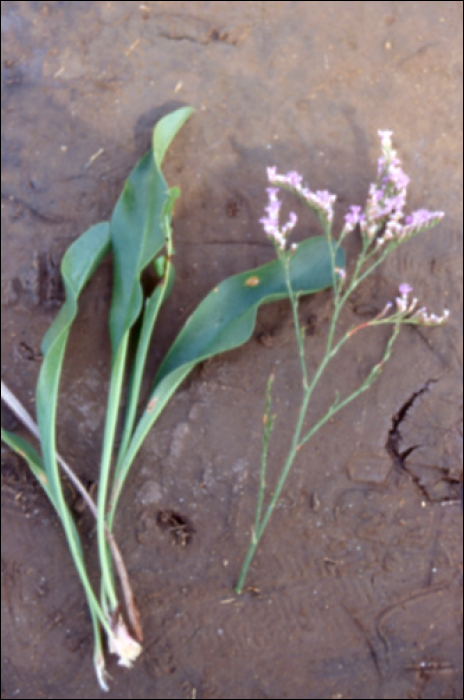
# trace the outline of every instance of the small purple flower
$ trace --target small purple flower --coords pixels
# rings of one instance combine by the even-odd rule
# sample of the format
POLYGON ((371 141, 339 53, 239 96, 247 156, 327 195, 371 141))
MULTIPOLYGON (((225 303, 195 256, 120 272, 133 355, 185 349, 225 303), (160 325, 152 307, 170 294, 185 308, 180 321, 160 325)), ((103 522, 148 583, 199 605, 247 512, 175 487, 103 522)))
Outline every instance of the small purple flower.
POLYGON ((333 203, 336 199, 336 196, 325 190, 313 192, 306 190, 305 198, 310 206, 325 218, 327 222, 331 223, 333 219, 333 203))
POLYGON ((267 167, 267 173, 268 179, 271 183, 274 182, 277 174, 277 166, 267 167))
POLYGON ((357 205, 351 205, 350 210, 345 216, 345 221, 347 225, 353 228, 362 221, 363 215, 359 213, 361 212, 361 207, 357 205))
POLYGON ((396 297, 396 302, 397 310, 402 314, 411 314, 416 307, 418 302, 418 298, 414 298, 411 300, 408 299, 409 295, 413 290, 412 286, 407 283, 403 283, 399 285, 400 297, 396 297))
POLYGON ((414 212, 406 218, 405 223, 409 226, 416 228, 422 228, 427 226, 434 222, 443 218, 444 214, 443 212, 431 212, 425 209, 421 209, 414 212))
POLYGON ((399 190, 406 190, 406 189, 410 182, 410 178, 404 172, 400 167, 394 166, 389 167, 389 181, 399 190))
POLYGON ((403 283, 399 285, 399 291, 402 296, 402 297, 406 298, 413 290, 412 286, 407 283, 403 283))
POLYGON ((391 137, 393 134, 393 132, 389 130, 378 130, 378 134, 381 138, 382 142, 389 142, 391 141, 391 137))
POLYGON ((297 216, 294 212, 290 212, 289 216, 289 220, 282 230, 282 233, 286 233, 294 228, 297 222, 297 216))
POLYGON ((449 318, 450 314, 449 309, 445 309, 440 316, 434 313, 428 314, 426 307, 420 307, 411 317, 409 322, 418 325, 427 325, 434 326, 439 325, 443 323, 449 318))
MULTIPOLYGON (((281 230, 279 227, 279 219, 281 203, 277 196, 280 190, 275 187, 266 188, 268 196, 268 204, 265 208, 267 216, 263 217, 259 220, 262 225, 267 236, 272 239, 283 250, 286 244, 286 236, 295 226, 297 219, 296 214, 292 212, 286 225, 281 230)), ((272 171, 275 169, 267 169, 272 171)))
POLYGON ((381 139, 381 146, 383 155, 386 159, 388 163, 393 155, 395 158, 396 154, 392 149, 391 137, 394 132, 387 130, 378 130, 378 134, 381 139))
POLYGON ((295 189, 298 190, 300 189, 302 180, 304 179, 302 177, 298 172, 294 171, 289 171, 285 177, 289 185, 295 189))
POLYGON ((331 193, 326 190, 322 191, 318 190, 317 192, 316 190, 316 196, 322 204, 332 204, 336 199, 336 195, 331 194, 331 193))

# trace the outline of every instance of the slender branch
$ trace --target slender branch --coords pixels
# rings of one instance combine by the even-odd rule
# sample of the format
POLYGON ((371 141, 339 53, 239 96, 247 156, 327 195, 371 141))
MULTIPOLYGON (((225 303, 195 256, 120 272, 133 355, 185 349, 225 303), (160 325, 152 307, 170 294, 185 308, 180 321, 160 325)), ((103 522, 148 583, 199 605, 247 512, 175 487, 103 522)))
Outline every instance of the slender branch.
POLYGON ((264 498, 268 451, 269 441, 272 431, 274 423, 274 417, 272 417, 270 413, 271 405, 271 393, 272 385, 276 376, 272 373, 268 380, 266 391, 266 395, 265 412, 263 418, 263 423, 264 425, 260 475, 260 483, 257 506, 255 521, 255 534, 259 527, 262 509, 264 498))

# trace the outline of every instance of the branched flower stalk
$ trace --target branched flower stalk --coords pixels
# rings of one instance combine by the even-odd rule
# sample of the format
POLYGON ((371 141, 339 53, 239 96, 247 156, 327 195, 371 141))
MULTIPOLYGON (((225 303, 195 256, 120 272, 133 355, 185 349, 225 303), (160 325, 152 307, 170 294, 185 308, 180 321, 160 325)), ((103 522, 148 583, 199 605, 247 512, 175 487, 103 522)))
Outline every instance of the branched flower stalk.
POLYGON ((294 171, 279 175, 275 167, 268 168, 267 173, 270 186, 267 190, 269 200, 266 209, 266 216, 260 220, 266 234, 274 244, 277 257, 283 267, 291 306, 302 377, 302 398, 289 452, 266 508, 264 508, 268 447, 276 416, 271 415, 271 391, 274 375, 269 380, 267 387, 260 478, 256 512, 249 545, 235 589, 238 594, 242 593, 250 565, 299 451, 306 442, 339 411, 368 389, 378 377, 391 354, 402 325, 438 326, 450 316, 447 309, 441 315, 429 314, 426 308, 418 305, 418 299, 411 296, 412 288, 406 281, 399 286, 399 293, 394 302, 388 302, 382 311, 368 321, 352 327, 337 340, 336 333, 341 312, 352 293, 385 259, 391 252, 420 232, 437 224, 444 216, 443 212, 421 209, 405 217, 404 209, 409 178, 402 170, 401 163, 392 145, 390 131, 379 131, 381 149, 376 180, 370 187, 364 210, 359 206, 351 206, 337 241, 333 237, 332 231, 334 195, 326 191, 312 191, 304 185, 302 176, 294 171), (278 196, 281 189, 296 195, 317 215, 329 243, 332 264, 333 308, 324 355, 313 377, 309 379, 305 356, 304 330, 298 319, 299 294, 293 289, 289 272, 291 259, 297 246, 287 247, 288 237, 297 222, 297 215, 291 212, 287 224, 279 226, 281 203, 278 196), (329 364, 349 339, 363 329, 381 325, 391 325, 391 334, 381 358, 355 390, 343 398, 337 393, 327 412, 305 433, 304 424, 312 394, 329 364), (359 227, 362 248, 351 272, 336 265, 336 251, 346 237, 359 227))

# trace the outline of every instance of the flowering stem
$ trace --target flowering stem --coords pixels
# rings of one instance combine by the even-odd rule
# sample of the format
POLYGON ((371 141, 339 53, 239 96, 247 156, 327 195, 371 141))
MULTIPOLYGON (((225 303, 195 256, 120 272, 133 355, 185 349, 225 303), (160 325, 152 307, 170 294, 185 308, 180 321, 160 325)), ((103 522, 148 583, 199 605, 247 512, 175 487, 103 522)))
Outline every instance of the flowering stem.
POLYGON ((237 595, 242 593, 249 567, 253 559, 257 547, 277 503, 299 449, 326 423, 339 411, 368 389, 379 375, 382 368, 391 355, 392 348, 400 329, 400 321, 396 322, 391 336, 385 349, 383 357, 357 389, 340 402, 337 397, 328 410, 314 426, 301 438, 301 434, 309 403, 314 390, 329 362, 356 331, 368 326, 381 324, 389 321, 374 319, 346 332, 334 347, 333 345, 335 332, 340 313, 349 296, 365 277, 369 275, 386 256, 388 251, 384 251, 378 260, 362 273, 360 272, 365 261, 368 245, 364 240, 362 251, 358 259, 352 279, 342 296, 338 282, 334 277, 334 308, 329 329, 325 353, 311 381, 308 385, 303 339, 298 318, 298 300, 292 289, 288 273, 288 255, 277 251, 286 271, 287 285, 292 308, 293 318, 303 378, 303 395, 298 418, 289 452, 276 487, 272 495, 263 517, 261 518, 265 487, 264 478, 266 464, 268 434, 263 441, 263 451, 260 487, 254 526, 250 543, 235 589, 237 595))
POLYGON ((290 448, 275 489, 262 516, 264 498, 268 445, 272 423, 268 424, 270 406, 269 399, 270 384, 268 383, 260 483, 255 520, 250 543, 235 589, 238 594, 242 592, 250 564, 281 493, 298 451, 315 433, 337 413, 373 384, 391 355, 392 349, 402 324, 440 325, 449 317, 449 310, 445 309, 441 315, 428 314, 425 307, 416 309, 418 299, 408 297, 413 288, 406 282, 399 286, 400 296, 396 298, 396 309, 389 313, 393 305, 389 302, 377 316, 346 331, 336 343, 335 336, 340 313, 351 294, 384 260, 391 251, 417 233, 438 223, 443 216, 443 212, 420 209, 403 220, 403 210, 409 178, 402 170, 400 162, 391 144, 391 131, 380 131, 382 154, 378 161, 377 181, 370 186, 364 211, 357 205, 351 206, 338 240, 334 242, 331 229, 335 196, 326 191, 313 192, 301 183, 303 179, 295 170, 284 175, 278 174, 276 167, 267 168, 268 178, 272 187, 268 189, 269 201, 266 217, 260 220, 266 234, 275 244, 277 256, 284 268, 288 294, 291 305, 302 376, 302 396, 300 408, 290 448), (291 252, 286 251, 287 235, 296 223, 296 215, 291 212, 289 222, 283 227, 278 226, 281 203, 277 196, 278 188, 290 191, 300 197, 319 218, 327 239, 331 263, 334 304, 324 354, 313 377, 309 383, 304 352, 304 336, 298 320, 298 295, 293 291, 289 274, 289 263, 291 252), (389 323, 393 328, 382 357, 359 386, 340 402, 338 393, 325 414, 302 436, 303 426, 312 393, 329 363, 353 335, 364 328, 389 323), (361 249, 349 279, 345 270, 336 267, 336 253, 343 240, 357 225, 361 229, 361 249))
MULTIPOLYGON (((277 503, 297 454, 301 447, 326 423, 337 413, 361 394, 368 389, 379 375, 383 366, 391 354, 393 345, 398 335, 400 328, 400 323, 396 323, 381 360, 371 371, 359 387, 341 401, 336 398, 328 410, 314 426, 301 438, 301 434, 309 403, 312 393, 331 357, 327 353, 323 358, 310 386, 305 387, 298 418, 290 449, 276 487, 262 518, 261 517, 264 489, 264 482, 262 477, 255 522, 250 543, 235 589, 237 595, 242 593, 249 567, 253 559, 257 547, 277 503)), ((341 342, 335 347, 339 348, 349 337, 349 333, 346 333, 341 342)))

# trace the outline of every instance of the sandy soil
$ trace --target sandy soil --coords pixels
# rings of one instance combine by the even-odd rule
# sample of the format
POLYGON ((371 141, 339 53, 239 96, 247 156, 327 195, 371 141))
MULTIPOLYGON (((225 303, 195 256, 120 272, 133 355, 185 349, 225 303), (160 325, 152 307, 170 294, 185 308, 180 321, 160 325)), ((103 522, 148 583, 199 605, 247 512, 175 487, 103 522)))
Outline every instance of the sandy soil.
MULTIPOLYGON (((269 260, 273 253, 258 224, 265 202, 265 166, 300 170, 313 188, 337 192, 340 221, 350 203, 362 203, 376 168, 379 128, 391 128, 411 181, 409 206, 445 210, 444 222, 402 247, 360 291, 341 322, 347 326, 385 303, 405 279, 432 310, 452 309, 451 322, 443 329, 404 330, 390 364, 374 387, 328 425, 301 453, 251 570, 247 592, 237 600, 232 591, 249 538, 257 491, 264 391, 269 372, 276 368, 275 398, 278 421, 271 448, 270 484, 285 455, 299 398, 299 373, 288 304, 276 304, 261 311, 253 339, 244 347, 205 364, 182 387, 146 440, 125 490, 116 529, 143 617, 145 649, 132 672, 113 665, 110 698, 462 698, 462 3, 452 2, 2 2, 2 377, 32 410, 42 337, 62 301, 58 263, 71 241, 91 224, 108 217, 126 175, 147 148, 154 121, 177 105, 190 104, 198 110, 171 147, 164 167, 168 182, 183 189, 175 217, 177 286, 163 314, 150 358, 149 377, 194 305, 222 278, 269 260), (160 522, 171 511, 192 531, 188 543, 160 522)), ((100 698, 92 667, 92 635, 84 598, 53 510, 23 463, 2 447, 2 698, 100 698)), ((59 447, 89 484, 96 480, 108 381, 109 342, 105 323, 111 286, 111 261, 103 263, 86 291, 69 346, 59 413, 59 447)), ((382 332, 356 337, 315 397, 309 420, 330 404, 335 390, 349 390, 381 356, 386 336, 382 332)), ((313 371, 323 346, 330 310, 330 294, 323 293, 302 302, 302 320, 309 325, 308 364, 313 371)), ((83 515, 78 518, 91 569, 97 575, 92 522, 83 515)), ((317 228, 310 219, 296 228, 296 239, 317 228)), ((2 425, 21 429, 2 406, 2 425)), ((358 245, 354 239, 347 251, 351 261, 358 245)))

